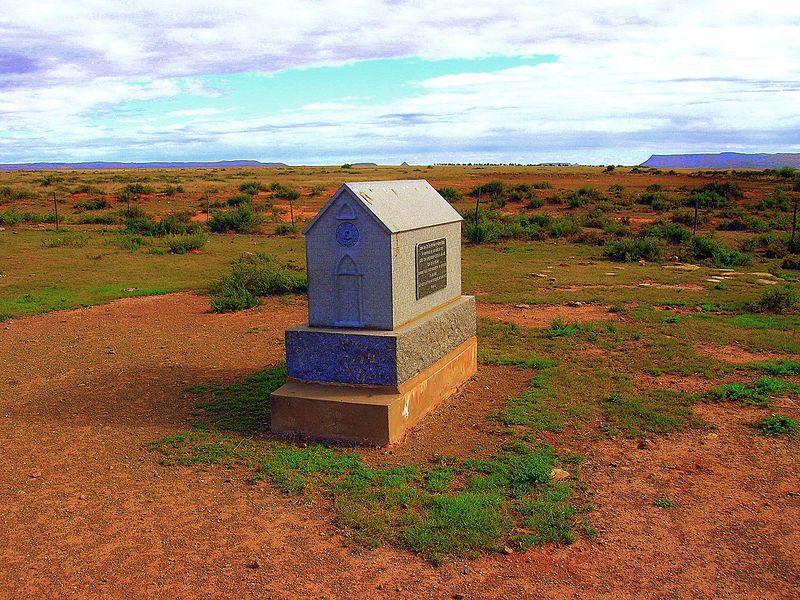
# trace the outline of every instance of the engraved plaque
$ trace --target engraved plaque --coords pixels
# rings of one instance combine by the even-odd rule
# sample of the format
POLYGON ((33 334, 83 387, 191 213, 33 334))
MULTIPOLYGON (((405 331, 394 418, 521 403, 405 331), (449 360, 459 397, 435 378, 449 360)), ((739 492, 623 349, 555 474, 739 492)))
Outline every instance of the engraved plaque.
POLYGON ((416 296, 418 300, 435 292, 447 288, 447 263, 446 238, 416 244, 416 296))

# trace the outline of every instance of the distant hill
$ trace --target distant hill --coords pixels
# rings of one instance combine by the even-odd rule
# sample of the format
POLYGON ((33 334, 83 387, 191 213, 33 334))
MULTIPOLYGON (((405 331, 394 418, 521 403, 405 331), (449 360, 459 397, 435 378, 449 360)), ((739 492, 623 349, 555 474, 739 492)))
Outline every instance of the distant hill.
POLYGON ((108 169, 138 169, 181 168, 209 168, 232 167, 278 167, 289 166, 283 163, 264 163, 253 160, 232 160, 228 161, 206 162, 147 162, 141 163, 107 162, 57 163, 0 164, 0 171, 35 170, 49 170, 64 169, 85 170, 108 169))
POLYGON ((377 163, 371 162, 359 162, 350 164, 354 167, 377 166, 378 166, 377 163))
POLYGON ((653 155, 640 166, 659 168, 691 168, 714 169, 778 169, 785 166, 800 168, 800 154, 779 153, 775 154, 752 154, 728 152, 722 153, 706 154, 653 155))

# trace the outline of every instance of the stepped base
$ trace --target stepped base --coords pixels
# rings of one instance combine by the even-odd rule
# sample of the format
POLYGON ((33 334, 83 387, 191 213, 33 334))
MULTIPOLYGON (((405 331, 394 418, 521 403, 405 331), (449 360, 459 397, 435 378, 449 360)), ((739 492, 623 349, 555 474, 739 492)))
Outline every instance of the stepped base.
POLYGON ((368 386, 313 383, 290 379, 270 396, 272 432, 287 434, 298 434, 305 437, 380 446, 398 442, 410 427, 467 381, 477 371, 477 343, 475 337, 471 337, 436 362, 398 386, 368 386))

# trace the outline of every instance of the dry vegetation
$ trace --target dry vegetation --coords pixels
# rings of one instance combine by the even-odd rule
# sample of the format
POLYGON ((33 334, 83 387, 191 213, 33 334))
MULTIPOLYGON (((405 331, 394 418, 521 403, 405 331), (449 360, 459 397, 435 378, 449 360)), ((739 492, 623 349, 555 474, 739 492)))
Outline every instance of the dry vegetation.
MULTIPOLYGON (((280 533, 240 504, 247 498, 300 522, 335 524, 334 543, 321 542, 317 531, 302 530, 294 542, 320 561, 309 566, 318 586, 304 591, 324 597, 343 593, 334 562, 379 574, 409 559, 426 578, 411 586, 400 576, 354 577, 359 596, 485 594, 489 580, 502 572, 510 583, 491 594, 511 596, 546 589, 553 598, 588 590, 590 595, 791 596, 798 579, 795 492, 800 386, 800 314, 796 286, 800 261, 790 233, 800 180, 793 171, 733 173, 661 172, 642 168, 440 167, 291 168, 0 173, 0 336, 7 336, 0 359, 13 374, 0 381, 1 435, 17 448, 2 477, 15 482, 38 456, 57 457, 58 445, 37 446, 51 427, 62 443, 89 454, 108 441, 95 468, 71 476, 94 495, 98 469, 124 464, 123 482, 145 496, 153 489, 143 470, 154 468, 178 487, 199 477, 216 482, 185 497, 184 523, 199 527, 191 511, 213 505, 223 478, 235 481, 223 495, 273 536, 280 533), (432 415, 395 450, 330 448, 270 438, 266 395, 283 381, 281 329, 302 319, 305 257, 300 229, 343 181, 425 177, 465 215, 464 289, 479 299, 480 374, 461 394, 432 415), (110 408, 125 416, 83 439, 80 429, 110 408), (555 556, 573 566, 549 580, 530 564, 547 564, 555 556), (47 312, 179 291, 199 292, 133 300, 84 310, 35 316, 47 312), (683 556, 704 555, 720 576, 708 578, 683 556), (670 539, 672 551, 643 539, 670 539), (675 562, 676 571, 666 575, 659 565, 675 562), (59 232, 54 223, 53 193, 58 204, 59 232), (769 455, 768 475, 758 468, 769 455)), ((244 548, 236 542, 243 524, 203 521, 202 529, 173 544, 187 552, 212 528, 247 559, 213 580, 199 573, 211 558, 190 557, 192 574, 220 594, 291 593, 299 575, 258 544, 244 548), (250 560, 277 574, 267 584, 250 560)), ((32 503, 49 518, 36 519, 12 484, 0 496, 15 509, 28 554, 40 558, 63 482, 56 484, 32 503)), ((48 563, 43 571, 84 591, 98 573, 72 556, 67 570, 48 563)), ((120 595, 137 564, 134 559, 121 570, 110 566, 108 595, 120 595)), ((192 577, 165 571, 160 589, 185 595, 192 577)), ((141 521, 171 537, 174 526, 142 513, 141 521)), ((11 589, 63 593, 66 589, 40 582, 11 589)), ((25 570, 18 553, 4 551, 17 577, 25 570)), ((131 543, 135 527, 119 531, 116 548, 131 543)), ((91 524, 107 516, 72 508, 91 524)))

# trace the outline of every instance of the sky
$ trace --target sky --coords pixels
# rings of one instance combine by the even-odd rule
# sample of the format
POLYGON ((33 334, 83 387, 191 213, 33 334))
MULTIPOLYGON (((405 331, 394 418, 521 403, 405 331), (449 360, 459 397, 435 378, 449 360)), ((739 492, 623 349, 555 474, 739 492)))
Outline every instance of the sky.
POLYGON ((701 152, 800 152, 800 1, 703 1, 479 1, 323 0, 263 1, 0 0, 0 163, 111 161, 191 161, 248 159, 295 164, 487 162, 613 164, 638 164, 653 154, 701 152))

